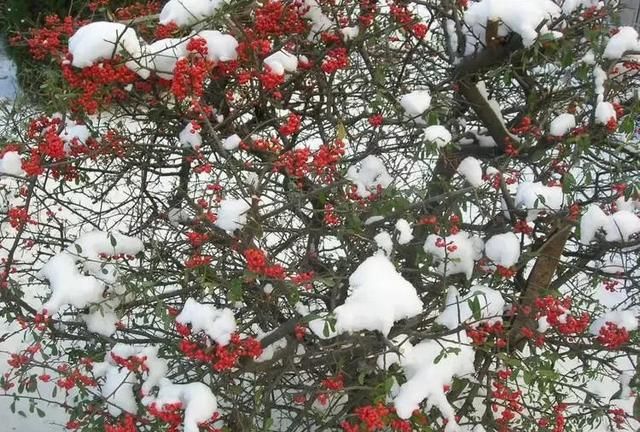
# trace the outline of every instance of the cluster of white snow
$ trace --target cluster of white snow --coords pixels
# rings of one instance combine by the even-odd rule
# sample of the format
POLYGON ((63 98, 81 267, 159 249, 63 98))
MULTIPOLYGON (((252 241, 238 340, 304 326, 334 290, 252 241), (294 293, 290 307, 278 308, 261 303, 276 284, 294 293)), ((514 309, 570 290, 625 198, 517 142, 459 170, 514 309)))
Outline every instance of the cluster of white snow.
POLYGON ((602 101, 597 104, 595 113, 596 123, 599 124, 607 125, 608 122, 612 120, 615 121, 617 120, 617 114, 615 109, 613 105, 609 102, 602 101))
POLYGON ((395 225, 395 228, 398 232, 398 243, 401 245, 407 244, 414 238, 410 224, 404 219, 398 219, 395 225))
POLYGON ((391 184, 392 180, 386 169, 382 160, 374 155, 369 155, 359 163, 359 167, 356 165, 349 167, 346 177, 354 183, 357 189, 357 193, 360 197, 367 198, 380 187, 385 188, 391 184))
POLYGON ((610 38, 603 53, 603 57, 609 59, 618 59, 622 57, 626 51, 640 51, 640 42, 637 31, 632 27, 624 26, 619 28, 617 32, 610 38))
POLYGON ((231 35, 222 33, 216 30, 206 30, 198 33, 195 37, 202 37, 207 43, 207 58, 214 62, 237 60, 237 53, 238 41, 231 35))
POLYGON ((117 233, 111 233, 100 231, 93 231, 83 235, 64 251, 52 257, 42 268, 38 273, 38 277, 49 281, 52 295, 42 307, 49 313, 56 313, 63 305, 72 305, 78 308, 83 308, 102 299, 105 284, 115 284, 118 275, 117 268, 114 264, 103 261, 100 255, 135 255, 143 250, 143 243, 138 239, 117 233), (83 270, 90 275, 85 275, 76 267, 78 262, 82 263, 83 270))
POLYGON ((22 176, 24 173, 22 169, 22 162, 18 152, 14 151, 9 151, 4 154, 0 160, 0 175, 4 174, 14 176, 22 176))
POLYGON ((160 12, 159 23, 163 25, 174 23, 180 27, 192 25, 211 16, 224 4, 224 0, 169 0, 160 12))
POLYGON ((451 385, 454 377, 460 377, 474 372, 474 351, 471 345, 471 341, 464 330, 451 336, 446 340, 425 340, 414 346, 406 346, 399 362, 408 381, 401 385, 394 400, 394 405, 398 416, 405 419, 409 418, 423 400, 427 401, 426 411, 433 407, 437 407, 448 422, 444 431, 449 432, 458 430, 458 424, 455 417, 456 412, 447 399, 444 388, 451 385))
POLYGON ((628 331, 635 331, 638 327, 638 320, 633 311, 628 310, 620 311, 613 310, 605 313, 600 316, 595 320, 593 322, 590 327, 590 332, 595 335, 598 335, 602 327, 606 327, 606 323, 610 322, 621 328, 624 328, 628 331))
POLYGON ((510 267, 514 265, 518 262, 520 255, 520 241, 517 236, 517 235, 512 232, 506 232, 508 233, 494 235, 485 242, 485 255, 496 264, 506 267, 510 267))
POLYGON ((468 156, 461 161, 458 166, 456 170, 458 174, 462 175, 469 184, 474 187, 480 187, 483 183, 483 177, 481 162, 477 159, 471 156, 468 156))
POLYGON ((223 140, 222 145, 223 148, 228 151, 232 151, 238 148, 242 140, 241 139, 237 134, 233 134, 223 140))
MULTIPOLYGON (((471 54, 484 45, 486 38, 486 31, 489 21, 498 21, 497 37, 505 37, 511 32, 515 32, 521 36, 524 46, 528 47, 532 45, 539 35, 537 28, 544 22, 560 16, 562 11, 552 0, 520 0, 516 2, 509 0, 482 0, 478 2, 472 2, 464 15, 464 22, 470 29, 470 34, 467 34, 466 55, 471 54)), ((544 25, 540 33, 548 33, 546 25, 544 25)))
MULTIPOLYGON (((71 63, 74 67, 83 68, 91 66, 99 61, 112 59, 115 54, 123 54, 138 60, 142 57, 143 49, 139 39, 134 29, 120 23, 97 21, 81 27, 69 39, 68 48, 73 58, 71 63)), ((127 61, 128 68, 137 73, 144 79, 148 78, 150 74, 149 70, 134 60, 127 61)))
POLYGON ((383 251, 386 256, 390 256, 393 248, 393 241, 391 236, 387 231, 383 230, 373 237, 379 249, 383 251))
POLYGON ((431 101, 431 96, 429 90, 416 90, 400 97, 399 102, 401 106, 404 110, 408 117, 413 118, 420 116, 430 107, 431 101))
POLYGON ((474 324, 485 322, 491 323, 501 321, 505 302, 501 294, 497 291, 482 285, 472 286, 467 297, 460 298, 458 291, 455 287, 449 287, 447 294, 445 308, 441 314, 436 318, 436 322, 450 329, 458 329, 460 325, 476 320, 473 318, 477 318, 480 320, 474 324), (478 306, 479 317, 473 317, 473 311, 470 302, 477 302, 478 306))
POLYGON ((444 147, 452 141, 452 135, 444 126, 440 125, 432 125, 424 129, 423 137, 425 141, 434 143, 440 148, 444 147))
POLYGON ((155 398, 147 398, 144 402, 148 405, 154 404, 159 409, 167 405, 180 403, 184 409, 183 432, 200 432, 199 424, 211 420, 218 408, 217 400, 208 386, 200 382, 195 382, 184 384, 174 384, 164 378, 160 383, 160 390, 155 398))
POLYGON ((268 66, 271 73, 278 75, 284 75, 285 72, 291 73, 296 71, 298 67, 298 58, 284 49, 275 52, 264 59, 264 65, 268 66))
POLYGON ((596 232, 600 230, 604 230, 606 241, 621 241, 626 242, 634 235, 640 232, 640 218, 635 214, 628 210, 619 210, 611 215, 607 215, 596 205, 590 205, 580 221, 580 228, 581 242, 587 244, 594 240, 596 232))
POLYGON ((227 199, 222 201, 218 210, 217 219, 215 223, 216 226, 228 232, 232 233, 237 230, 242 229, 247 222, 247 213, 251 206, 243 199, 227 199))
POLYGON ((198 149, 202 144, 202 137, 199 128, 194 128, 194 126, 190 121, 185 127, 179 134, 179 140, 183 147, 190 147, 194 149, 198 149))
POLYGON ((218 309, 209 304, 201 304, 192 298, 188 298, 181 312, 176 318, 176 322, 183 324, 190 324, 193 332, 197 332, 202 331, 218 344, 223 346, 228 344, 232 335, 237 329, 235 318, 232 311, 228 308, 218 309))
POLYGON ((135 414, 138 410, 134 387, 137 383, 134 374, 126 368, 120 366, 116 361, 117 357, 125 359, 136 357, 148 368, 143 374, 143 381, 141 389, 143 394, 148 394, 154 387, 158 386, 168 371, 166 360, 158 357, 158 347, 153 346, 143 347, 131 345, 125 345, 118 343, 105 356, 104 361, 94 364, 93 373, 96 378, 104 376, 105 380, 101 387, 101 393, 109 403, 108 407, 109 413, 114 416, 120 415, 124 411, 135 414))
POLYGON ((338 333, 353 332, 364 330, 377 330, 386 336, 396 321, 413 317, 422 312, 423 305, 414 287, 396 271, 395 267, 385 256, 376 255, 366 259, 349 278, 350 292, 344 304, 337 307, 334 311, 336 322, 335 328, 338 333))
POLYGON ((564 203, 564 197, 561 186, 545 186, 539 182, 523 182, 518 185, 517 192, 514 201, 516 208, 528 210, 528 220, 535 220, 541 211, 548 210, 556 211, 561 209, 564 203))
POLYGON ((574 114, 564 113, 558 116, 551 121, 549 128, 551 135, 560 137, 565 135, 571 131, 572 129, 576 127, 576 122, 574 114))
POLYGON ((470 279, 472 275, 474 266, 474 262, 482 258, 483 242, 479 237, 473 236, 464 231, 460 231, 459 233, 445 237, 434 234, 429 235, 426 240, 424 246, 424 251, 433 256, 434 260, 438 265, 436 270, 439 274, 447 276, 460 273, 465 274, 466 278, 470 279))

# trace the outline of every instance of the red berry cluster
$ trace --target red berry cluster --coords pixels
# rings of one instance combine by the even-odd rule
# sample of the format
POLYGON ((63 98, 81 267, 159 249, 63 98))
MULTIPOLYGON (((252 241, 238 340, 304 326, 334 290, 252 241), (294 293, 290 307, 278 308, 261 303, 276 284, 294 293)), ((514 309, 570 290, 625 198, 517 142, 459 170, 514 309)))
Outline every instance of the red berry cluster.
POLYGON ((28 224, 36 224, 36 222, 29 217, 27 209, 24 207, 12 207, 7 212, 7 216, 9 220, 9 224, 16 229, 20 229, 24 228, 28 224))
POLYGON ((305 11, 302 2, 289 2, 269 0, 264 4, 255 9, 255 18, 253 28, 259 36, 263 37, 274 36, 285 36, 289 37, 295 34, 302 34, 306 33, 309 27, 308 23, 303 17, 305 11))
POLYGON ((149 371, 148 367, 145 363, 148 357, 144 356, 139 357, 137 356, 123 357, 116 354, 112 352, 110 355, 112 359, 118 366, 123 367, 127 369, 132 372, 139 373, 147 372, 149 371))
POLYGON ((499 426, 499 432, 507 432, 510 430, 509 425, 515 418, 517 413, 522 412, 522 392, 519 390, 512 390, 507 386, 506 382, 511 376, 511 370, 500 370, 497 374, 499 380, 492 383, 494 388, 491 394, 492 399, 499 401, 492 404, 492 411, 497 413, 502 406, 502 411, 500 417, 496 420, 499 426))
POLYGON ((282 135, 286 136, 290 136, 295 134, 300 131, 301 121, 301 116, 294 114, 289 114, 288 118, 286 123, 280 126, 279 131, 282 135))
POLYGON ((329 49, 321 65, 321 70, 327 74, 333 74, 339 70, 348 68, 349 64, 349 60, 347 48, 339 47, 338 48, 329 49))
POLYGON ((629 342, 630 336, 627 329, 612 322, 606 322, 605 325, 600 328, 597 340, 603 346, 610 349, 617 349, 629 342))
MULTIPOLYGON (((354 412, 358 419, 355 424, 345 420, 340 425, 344 432, 379 431, 388 428, 392 431, 397 432, 410 432, 414 430, 411 421, 398 418, 393 407, 390 407, 379 402, 378 404, 363 406, 356 408, 354 412)), ((419 416, 421 422, 426 422, 423 416, 419 416)))
POLYGON ((590 316, 587 312, 583 312, 579 317, 575 317, 569 314, 572 305, 571 298, 556 299, 550 295, 545 297, 536 299, 535 304, 538 311, 538 318, 545 316, 548 323, 560 333, 565 335, 580 334, 586 330, 590 322, 590 316))
POLYGON ((502 322, 498 321, 492 324, 482 323, 477 326, 468 328, 466 329, 467 334, 471 339, 473 344, 480 347, 486 343, 490 336, 496 336, 495 346, 499 349, 505 348, 507 344, 506 340, 502 337, 504 334, 504 327, 502 322))
POLYGON ((285 279, 286 275, 285 269, 280 264, 268 264, 265 252, 260 249, 254 248, 247 248, 243 254, 247 262, 247 269, 253 273, 264 276, 267 278, 281 280, 285 279))

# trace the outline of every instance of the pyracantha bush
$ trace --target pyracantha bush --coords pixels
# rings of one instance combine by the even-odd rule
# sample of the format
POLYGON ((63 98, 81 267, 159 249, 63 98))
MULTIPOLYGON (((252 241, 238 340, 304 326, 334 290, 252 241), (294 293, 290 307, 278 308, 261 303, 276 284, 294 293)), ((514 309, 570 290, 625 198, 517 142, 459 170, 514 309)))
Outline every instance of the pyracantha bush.
POLYGON ((141 2, 95 0, 74 8, 75 16, 47 16, 39 27, 9 36, 14 47, 30 54, 45 79, 38 91, 5 105, 0 135, 0 314, 3 326, 0 387, 11 410, 36 412, 50 422, 63 412, 67 429, 83 431, 462 431, 638 431, 640 367, 638 363, 640 160, 636 127, 640 41, 634 28, 618 26, 619 2, 590 0, 263 0, 180 0, 141 2))

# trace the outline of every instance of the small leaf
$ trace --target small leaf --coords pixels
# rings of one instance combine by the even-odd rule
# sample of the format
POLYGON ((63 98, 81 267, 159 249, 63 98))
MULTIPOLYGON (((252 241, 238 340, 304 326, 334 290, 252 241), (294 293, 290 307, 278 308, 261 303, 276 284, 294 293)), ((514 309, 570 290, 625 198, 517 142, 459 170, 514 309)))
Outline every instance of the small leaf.
POLYGON ((74 246, 78 254, 81 254, 82 252, 82 248, 79 244, 75 243, 74 242, 74 246))
POLYGON ((481 311, 481 307, 478 296, 474 296, 474 297, 468 300, 468 303, 470 308, 472 312, 473 317, 475 320, 479 320, 482 318, 481 311))
POLYGON ((111 234, 109 234, 110 240, 111 245, 115 248, 117 244, 117 241, 115 237, 111 234))

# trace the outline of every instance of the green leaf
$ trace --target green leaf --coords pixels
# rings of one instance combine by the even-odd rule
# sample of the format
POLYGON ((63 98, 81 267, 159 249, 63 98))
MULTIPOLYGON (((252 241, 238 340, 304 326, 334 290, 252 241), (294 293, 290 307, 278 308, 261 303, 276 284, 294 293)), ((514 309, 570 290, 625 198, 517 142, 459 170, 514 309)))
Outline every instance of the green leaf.
POLYGON ((576 180, 574 176, 570 173, 568 172, 566 173, 565 173, 562 179, 562 190, 565 194, 571 192, 573 188, 576 184, 576 180))
POLYGON ((42 418, 45 417, 46 414, 45 413, 42 409, 38 408, 36 408, 36 412, 38 416, 38 417, 42 418))
POLYGON ((109 234, 110 241, 111 245, 115 248, 116 244, 117 246, 117 241, 115 237, 111 234, 109 234))
POLYGON ((74 246, 78 254, 81 254, 82 252, 82 248, 79 244, 75 243, 74 242, 74 246))
POLYGON ((476 320, 480 320, 482 316, 481 313, 481 307, 478 296, 477 295, 467 301, 470 308, 472 312, 473 318, 476 320))
POLYGON ((229 293, 229 297, 231 301, 235 302, 242 301, 243 295, 242 282, 239 278, 231 282, 231 287, 229 293))

